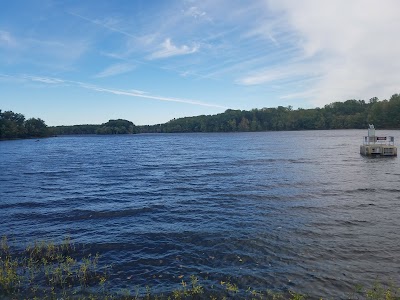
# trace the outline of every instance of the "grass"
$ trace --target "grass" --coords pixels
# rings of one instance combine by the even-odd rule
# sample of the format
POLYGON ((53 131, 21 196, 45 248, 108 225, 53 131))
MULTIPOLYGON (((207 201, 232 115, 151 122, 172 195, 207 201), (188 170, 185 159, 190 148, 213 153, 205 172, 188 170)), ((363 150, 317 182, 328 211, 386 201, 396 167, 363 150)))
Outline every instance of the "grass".
MULTIPOLYGON (((244 299, 259 300, 263 299, 280 300, 304 300, 308 299, 306 295, 290 291, 286 293, 278 293, 270 291, 258 291, 251 288, 241 289, 233 282, 223 281, 213 285, 202 285, 198 277, 192 275, 189 281, 181 281, 180 287, 167 294, 152 293, 150 287, 141 288, 136 287, 133 294, 128 290, 112 293, 108 283, 111 267, 100 264, 100 256, 90 254, 83 256, 80 251, 68 237, 59 245, 50 242, 40 241, 27 246, 23 251, 12 251, 7 238, 3 237, 0 242, 0 299, 52 299, 67 300, 71 299, 84 300, 106 299, 125 300, 175 300, 198 299, 223 300, 232 299, 244 299)), ((387 285, 376 283, 373 287, 367 288, 356 286, 353 293, 348 295, 348 299, 385 300, 400 300, 400 289, 393 284, 387 285)))

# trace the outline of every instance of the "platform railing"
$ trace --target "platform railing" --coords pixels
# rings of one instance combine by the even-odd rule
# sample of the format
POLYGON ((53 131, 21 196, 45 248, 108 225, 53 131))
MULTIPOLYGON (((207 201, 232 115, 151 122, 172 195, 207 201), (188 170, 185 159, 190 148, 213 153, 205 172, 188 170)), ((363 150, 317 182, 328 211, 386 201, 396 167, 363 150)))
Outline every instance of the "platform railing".
POLYGON ((394 146, 394 137, 392 136, 364 136, 363 140, 363 144, 365 145, 378 144, 394 146))

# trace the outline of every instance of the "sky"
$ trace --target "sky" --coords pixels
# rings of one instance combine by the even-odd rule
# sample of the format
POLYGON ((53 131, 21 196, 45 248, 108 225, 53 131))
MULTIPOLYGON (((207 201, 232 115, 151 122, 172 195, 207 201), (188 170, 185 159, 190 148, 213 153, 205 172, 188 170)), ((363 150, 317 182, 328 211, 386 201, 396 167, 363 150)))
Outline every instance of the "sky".
POLYGON ((322 107, 331 102, 378 97, 381 101, 400 91, 400 0, 185 0, 64 0, 0 0, 0 110, 8 110, 43 119, 47 125, 99 124, 118 118, 129 120, 138 125, 148 125, 166 122, 174 118, 222 113, 227 109, 250 110, 256 108, 287 106, 298 108, 322 107))

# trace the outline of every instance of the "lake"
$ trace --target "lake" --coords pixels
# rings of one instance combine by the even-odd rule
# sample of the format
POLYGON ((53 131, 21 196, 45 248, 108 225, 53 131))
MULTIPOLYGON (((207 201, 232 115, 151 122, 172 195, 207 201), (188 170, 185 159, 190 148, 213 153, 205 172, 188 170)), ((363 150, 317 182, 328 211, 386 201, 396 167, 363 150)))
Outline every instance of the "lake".
MULTIPOLYGON (((40 239, 59 241, 69 235, 74 242, 84 244, 91 251, 100 253, 102 262, 113 265, 111 280, 114 287, 133 289, 135 285, 150 285, 157 291, 168 291, 178 286, 182 279, 194 274, 205 280, 214 281, 229 280, 244 288, 251 287, 278 291, 293 290, 317 297, 344 298, 358 284, 371 286, 376 280, 400 282, 400 158, 367 158, 359 155, 359 146, 367 130, 236 133, 122 135, 114 136, 63 136, 49 139, 0 141, 0 235, 6 235, 18 245, 40 239)), ((400 141, 400 131, 378 130, 377 135, 394 135, 396 141, 400 141)))

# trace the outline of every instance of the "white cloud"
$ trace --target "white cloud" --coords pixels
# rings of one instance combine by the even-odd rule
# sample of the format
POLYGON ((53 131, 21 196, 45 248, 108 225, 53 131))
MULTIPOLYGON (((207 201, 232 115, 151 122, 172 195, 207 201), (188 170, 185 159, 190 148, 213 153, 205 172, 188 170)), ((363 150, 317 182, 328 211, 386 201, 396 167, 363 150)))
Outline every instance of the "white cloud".
MULTIPOLYGON (((375 96, 386 98, 400 90, 400 61, 398 57, 400 50, 400 41, 397 36, 400 31, 400 20, 397 15, 400 10, 400 2, 396 0, 386 0, 382 1, 370 0, 355 0, 351 1, 343 0, 328 1, 308 0, 299 1, 284 0, 280 1, 268 1, 268 5, 285 20, 281 24, 281 31, 291 30, 295 34, 292 42, 299 48, 298 60, 313 61, 310 65, 321 77, 308 86, 308 90, 314 93, 304 92, 315 105, 322 105, 334 101, 340 101, 353 98, 366 99, 375 96)), ((251 81, 249 77, 245 79, 241 82, 251 81)), ((281 68, 285 69, 286 65, 284 61, 281 68)), ((303 68, 304 73, 308 71, 303 68)))
POLYGON ((185 55, 194 53, 198 51, 199 47, 200 46, 196 45, 192 47, 186 46, 188 45, 183 45, 179 47, 173 44, 170 38, 168 38, 160 45, 160 49, 148 56, 148 59, 157 59, 180 55, 185 55))
POLYGON ((114 64, 108 67, 96 75, 94 77, 101 78, 113 76, 129 72, 135 69, 137 67, 133 64, 129 63, 116 63, 118 64, 114 64))

